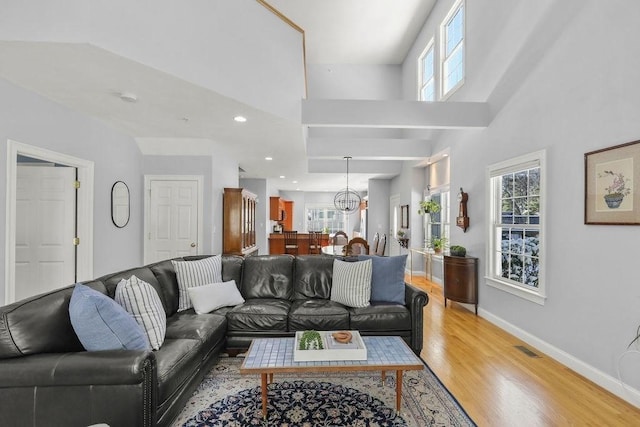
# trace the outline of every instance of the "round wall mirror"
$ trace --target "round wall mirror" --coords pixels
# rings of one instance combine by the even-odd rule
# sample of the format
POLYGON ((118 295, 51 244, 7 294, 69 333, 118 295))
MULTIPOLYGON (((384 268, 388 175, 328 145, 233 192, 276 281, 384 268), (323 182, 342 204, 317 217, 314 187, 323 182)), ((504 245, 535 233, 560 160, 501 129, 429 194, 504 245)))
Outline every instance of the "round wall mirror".
POLYGON ((111 214, 114 225, 119 228, 123 228, 128 224, 130 215, 130 196, 128 187, 123 181, 118 181, 113 184, 111 195, 111 214))

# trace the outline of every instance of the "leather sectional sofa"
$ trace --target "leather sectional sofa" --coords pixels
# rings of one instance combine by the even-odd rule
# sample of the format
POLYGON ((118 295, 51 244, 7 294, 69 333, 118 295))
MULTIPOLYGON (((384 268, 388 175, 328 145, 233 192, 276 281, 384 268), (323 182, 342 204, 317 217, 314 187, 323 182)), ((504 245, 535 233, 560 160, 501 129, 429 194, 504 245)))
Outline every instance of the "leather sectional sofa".
MULTIPOLYGON (((400 335, 418 355, 421 350, 423 337, 423 308, 429 300, 425 293, 405 283, 406 305, 375 303, 365 308, 348 308, 330 300, 333 258, 322 256, 302 256, 276 255, 244 258, 233 256, 222 256, 222 277, 224 281, 235 280, 245 301, 243 305, 222 308, 208 314, 196 314, 193 309, 178 312, 178 285, 173 265, 169 260, 108 275, 84 284, 113 298, 118 281, 134 275, 152 285, 158 293, 167 316, 167 329, 164 343, 158 351, 124 350, 88 352, 84 350, 71 325, 68 308, 73 286, 29 298, 0 308, 0 425, 5 426, 85 426, 103 422, 112 426, 169 426, 222 351, 235 352, 245 350, 255 337, 294 336, 295 330, 312 329, 322 330, 357 329, 364 335, 400 335)), ((182 258, 189 261, 204 258, 200 256, 182 258)))

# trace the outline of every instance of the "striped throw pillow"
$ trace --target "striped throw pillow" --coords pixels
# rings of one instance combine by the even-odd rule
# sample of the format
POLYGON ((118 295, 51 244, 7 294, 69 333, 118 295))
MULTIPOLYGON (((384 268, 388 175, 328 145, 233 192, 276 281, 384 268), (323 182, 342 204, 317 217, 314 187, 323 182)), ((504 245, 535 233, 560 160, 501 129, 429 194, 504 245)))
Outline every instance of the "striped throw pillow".
POLYGON ((119 304, 130 314, 142 328, 148 338, 151 348, 158 351, 164 341, 166 332, 166 315, 159 297, 155 289, 148 283, 140 279, 133 275, 128 280, 122 279, 117 285, 114 299, 119 304))
POLYGON ((370 259, 365 261, 355 262, 347 262, 336 259, 333 266, 333 276, 330 300, 337 302, 349 307, 367 307, 370 303, 372 268, 372 262, 370 259))
POLYGON ((214 283, 222 283, 222 263, 220 255, 210 257, 195 261, 172 261, 176 272, 179 290, 179 302, 178 311, 185 311, 193 306, 188 293, 188 288, 214 283))

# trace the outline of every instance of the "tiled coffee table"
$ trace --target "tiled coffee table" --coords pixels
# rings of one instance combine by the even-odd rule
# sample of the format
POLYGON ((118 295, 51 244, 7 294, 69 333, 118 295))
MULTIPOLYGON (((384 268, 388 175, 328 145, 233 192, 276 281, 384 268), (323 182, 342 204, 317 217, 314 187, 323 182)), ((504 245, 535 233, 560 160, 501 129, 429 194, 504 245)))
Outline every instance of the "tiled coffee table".
POLYGON ((346 371, 382 371, 382 380, 385 381, 385 371, 396 371, 396 410, 400 412, 403 374, 404 370, 422 370, 424 365, 421 359, 416 356, 402 338, 394 336, 373 336, 362 338, 367 348, 367 360, 357 361, 328 361, 294 362, 294 338, 266 338, 253 340, 245 359, 240 369, 240 374, 261 374, 261 382, 262 412, 265 419, 267 414, 267 393, 268 383, 273 381, 273 374, 279 373, 346 371))

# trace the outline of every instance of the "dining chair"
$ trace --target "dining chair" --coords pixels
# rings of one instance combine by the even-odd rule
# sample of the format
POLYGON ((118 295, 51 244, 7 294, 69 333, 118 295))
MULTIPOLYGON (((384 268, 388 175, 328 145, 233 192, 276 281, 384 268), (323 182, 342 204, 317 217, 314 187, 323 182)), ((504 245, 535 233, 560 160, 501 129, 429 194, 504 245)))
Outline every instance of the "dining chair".
POLYGON ((384 256, 386 245, 386 241, 387 237, 386 234, 383 234, 378 243, 377 247, 375 251, 375 255, 380 256, 384 256))
POLYGON ((285 254, 298 255, 298 248, 299 250, 297 231, 283 231, 285 248, 285 254))
POLYGON ((355 237, 349 241, 346 248, 346 255, 350 256, 361 255, 369 255, 369 245, 367 241, 363 238, 359 237, 355 237))
POLYGON ((334 234, 333 239, 333 245, 346 245, 348 242, 348 235, 343 231, 338 231, 334 234))
POLYGON ((376 232, 374 236, 373 242, 371 246, 372 255, 373 254, 377 254, 377 250, 380 238, 380 236, 378 232, 376 232))

